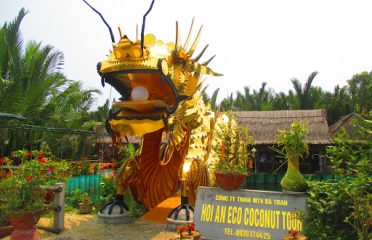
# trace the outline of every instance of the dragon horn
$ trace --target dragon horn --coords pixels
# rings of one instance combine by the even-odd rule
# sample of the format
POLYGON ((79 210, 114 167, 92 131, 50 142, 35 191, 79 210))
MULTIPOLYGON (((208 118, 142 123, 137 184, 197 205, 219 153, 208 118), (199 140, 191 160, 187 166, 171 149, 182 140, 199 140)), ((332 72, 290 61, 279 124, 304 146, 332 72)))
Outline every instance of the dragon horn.
POLYGON ((138 24, 136 24, 136 42, 138 39, 138 24))
POLYGON ((192 21, 188 35, 185 43, 183 49, 187 49, 191 38, 191 34, 193 29, 194 22, 194 18, 193 17, 192 21))
POLYGON ((190 71, 199 74, 206 74, 214 76, 222 76, 224 75, 215 72, 211 69, 208 67, 203 65, 196 62, 194 62, 189 65, 189 67, 190 71))
POLYGON ((196 62, 200 60, 200 59, 206 50, 208 48, 209 44, 207 44, 197 57, 192 61, 195 61, 196 62))
POLYGON ((176 51, 179 51, 181 48, 181 41, 180 30, 179 25, 177 20, 176 22, 176 40, 175 45, 176 51))
POLYGON ((152 9, 153 5, 155 1, 156 0, 152 0, 151 4, 148 10, 143 17, 142 27, 141 32, 141 56, 143 56, 144 42, 144 37, 145 25, 146 17, 150 12, 152 9))
POLYGON ((198 34, 193 44, 189 50, 188 53, 189 56, 191 57, 195 50, 200 39, 200 36, 202 31, 203 25, 202 25, 199 30, 198 34))
POLYGON ((213 56, 208 60, 203 63, 201 64, 205 66, 206 66, 217 56, 215 55, 213 56))
POLYGON ((113 33, 111 28, 104 18, 102 14, 90 5, 87 1, 83 0, 84 2, 85 3, 95 12, 99 15, 107 27, 108 27, 110 34, 112 42, 113 43, 115 43, 115 41, 113 33))

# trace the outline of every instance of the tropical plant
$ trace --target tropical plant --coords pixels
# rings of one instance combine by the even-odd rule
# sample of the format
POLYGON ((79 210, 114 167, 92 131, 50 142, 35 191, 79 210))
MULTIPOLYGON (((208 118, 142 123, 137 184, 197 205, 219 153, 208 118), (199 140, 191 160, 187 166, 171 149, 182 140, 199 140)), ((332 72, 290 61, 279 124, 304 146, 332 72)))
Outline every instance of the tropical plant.
POLYGON ((214 135, 218 142, 215 143, 212 147, 218 156, 218 161, 215 167, 215 172, 223 172, 233 174, 247 174, 248 159, 252 153, 251 149, 254 143, 253 136, 248 135, 248 129, 246 128, 239 127, 236 121, 236 116, 231 113, 222 113, 221 117, 216 119, 222 119, 215 124, 214 135))
POLYGON ((42 152, 38 151, 31 151, 21 150, 14 154, 16 155, 29 158, 17 167, 14 166, 11 158, 2 158, 0 165, 1 164, 6 165, 11 172, 10 176, 0 182, 0 189, 2 193, 0 197, 0 201, 5 203, 1 206, 8 212, 16 213, 25 212, 30 212, 38 210, 42 208, 46 191, 42 190, 42 186, 51 185, 57 182, 62 182, 67 178, 66 171, 69 168, 67 163, 63 162, 58 162, 44 156, 42 152))
POLYGON ((311 239, 338 239, 342 240, 355 239, 366 240, 371 238, 372 200, 372 154, 371 150, 372 140, 371 134, 372 128, 372 122, 367 120, 361 120, 355 123, 356 134, 352 138, 344 131, 334 138, 334 145, 327 147, 327 154, 339 177, 337 183, 317 182, 310 182, 307 201, 307 208, 305 230, 307 236, 311 239))
POLYGON ((295 90, 297 100, 298 100, 299 105, 299 109, 313 109, 314 107, 314 103, 312 99, 311 90, 311 85, 318 72, 315 71, 309 75, 308 79, 303 87, 301 83, 297 78, 293 78, 291 81, 295 90))
POLYGON ((354 108, 355 110, 363 116, 366 117, 370 114, 372 107, 371 98, 372 100, 372 72, 362 72, 362 73, 354 75, 351 79, 347 81, 348 83, 348 88, 354 108))
POLYGON ((179 234, 180 237, 175 239, 190 239, 190 237, 194 237, 191 239, 199 239, 200 237, 200 232, 195 230, 195 224, 193 223, 187 223, 189 224, 182 225, 178 227, 176 227, 174 231, 178 234, 179 234))
POLYGON ((218 95, 220 89, 218 87, 213 93, 211 99, 209 101, 211 108, 211 110, 215 112, 216 111, 218 111, 220 107, 217 103, 217 99, 218 95))
POLYGON ((334 139, 336 145, 328 147, 327 153, 332 163, 335 167, 337 173, 344 177, 340 180, 340 184, 345 181, 345 190, 352 203, 350 211, 348 215, 344 221, 349 224, 356 232, 359 239, 371 239, 372 236, 370 223, 372 218, 372 153, 371 149, 372 143, 372 121, 362 119, 354 123, 356 131, 352 138, 344 131, 334 139))
POLYGON ((283 190, 292 191, 302 192, 306 190, 307 186, 306 182, 299 170, 299 161, 303 156, 308 154, 308 145, 304 141, 306 136, 308 132, 306 124, 297 121, 293 121, 291 125, 291 130, 278 130, 277 141, 278 145, 282 147, 282 150, 276 149, 276 151, 282 154, 288 160, 287 171, 282 180, 281 183, 283 190))
POLYGON ((78 188, 77 188, 73 190, 66 199, 67 201, 72 207, 77 208, 79 203, 86 202, 89 200, 91 201, 89 196, 87 192, 85 192, 82 190, 78 188))
MULTIPOLYGON (((22 122, 24 123, 41 126, 76 129, 81 129, 83 122, 89 120, 89 116, 88 111, 94 100, 93 95, 100 92, 95 89, 83 89, 81 82, 68 80, 62 72, 64 61, 63 53, 59 51, 55 51, 53 46, 48 45, 44 46, 39 42, 31 41, 24 46, 22 36, 19 28, 22 21, 28 12, 22 8, 13 22, 7 23, 0 29, 0 112, 10 113, 24 116, 27 119, 22 122)), ((6 129, 0 133, 11 141, 3 150, 8 153, 11 148, 28 146, 28 148, 32 148, 30 142, 39 143, 54 140, 60 141, 60 138, 50 134, 44 134, 40 132, 20 131, 16 129, 6 129)), ((12 120, 7 120, 6 123, 18 123, 18 121, 12 120)), ((68 142, 63 142, 65 146, 69 146, 68 142)), ((73 152, 67 148, 65 152, 73 152)), ((53 146, 56 151, 57 146, 53 146)), ((58 142, 59 146, 62 142, 58 142)), ((72 151, 79 152, 78 150, 72 151)))
POLYGON ((341 88, 338 84, 334 89, 327 107, 327 115, 329 124, 332 124, 339 120, 341 117, 353 112, 352 104, 351 102, 351 98, 349 94, 346 86, 342 87, 341 88))

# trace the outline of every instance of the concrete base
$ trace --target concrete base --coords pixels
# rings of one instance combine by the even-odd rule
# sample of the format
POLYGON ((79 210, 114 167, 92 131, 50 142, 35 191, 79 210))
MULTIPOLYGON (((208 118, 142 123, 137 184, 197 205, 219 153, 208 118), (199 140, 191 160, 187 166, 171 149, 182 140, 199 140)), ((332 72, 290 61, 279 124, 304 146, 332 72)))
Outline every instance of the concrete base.
POLYGON ((194 222, 193 221, 192 219, 188 221, 179 220, 175 220, 170 218, 167 218, 167 231, 174 232, 176 227, 181 227, 179 226, 186 225, 194 222))
POLYGON ((133 217, 129 216, 129 214, 113 215, 104 214, 98 213, 98 219, 101 223, 110 224, 120 224, 131 223, 134 219, 133 217))
POLYGON ((124 209, 123 213, 120 213, 120 207, 117 205, 115 205, 112 210, 111 214, 108 214, 109 208, 110 207, 107 207, 97 214, 100 222, 108 224, 123 224, 132 222, 135 219, 129 215, 129 212, 124 209))

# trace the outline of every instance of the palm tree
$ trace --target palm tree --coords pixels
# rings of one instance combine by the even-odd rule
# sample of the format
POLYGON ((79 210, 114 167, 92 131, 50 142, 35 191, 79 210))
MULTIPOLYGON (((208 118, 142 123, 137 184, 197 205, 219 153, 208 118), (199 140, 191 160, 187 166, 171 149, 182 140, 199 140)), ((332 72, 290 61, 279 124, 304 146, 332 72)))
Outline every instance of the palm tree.
POLYGON ((286 110, 290 109, 290 107, 289 100, 287 96, 284 92, 276 93, 272 101, 272 105, 274 110, 286 110))
POLYGON ((236 110, 234 106, 234 102, 235 102, 232 92, 230 95, 230 96, 223 99, 220 105, 221 111, 232 111, 236 110))
MULTIPOLYGON (((68 80, 61 71, 64 61, 62 52, 56 51, 49 45, 43 46, 39 43, 31 41, 23 49, 23 42, 19 28, 22 20, 28 12, 22 8, 13 22, 4 24, 0 31, 0 112, 4 112, 22 115, 27 118, 27 123, 35 125, 81 129, 84 121, 88 120, 89 116, 87 113, 94 100, 93 94, 100 92, 95 89, 84 90, 80 82, 68 80)), ((13 131, 11 128, 6 134, 11 141, 10 145, 14 147, 21 147, 35 141, 36 137, 40 142, 43 134, 24 131, 13 131)))
POLYGON ((254 90, 253 92, 252 101, 252 109, 255 110, 271 110, 272 108, 271 102, 272 96, 271 89, 267 90, 266 87, 267 83, 262 81, 260 89, 258 91, 254 90))
POLYGON ((0 53, 1 65, 0 73, 1 77, 1 82, 4 87, 0 93, 0 112, 6 112, 24 115, 32 124, 43 124, 52 118, 53 110, 46 103, 50 98, 52 92, 61 91, 61 87, 65 86, 67 82, 66 78, 60 71, 63 64, 63 54, 57 51, 53 51, 53 47, 48 45, 42 47, 41 43, 29 42, 23 51, 22 46, 23 41, 19 29, 20 24, 22 20, 27 13, 23 8, 19 13, 18 17, 11 24, 5 24, 1 31, 1 35, 3 35, 0 53))
POLYGON ((314 104, 311 93, 311 85, 314 79, 318 73, 316 70, 315 72, 313 72, 309 75, 308 79, 303 87, 302 86, 301 82, 297 79, 292 77, 291 81, 295 90, 297 100, 299 105, 299 109, 312 109, 314 108, 314 104))
POLYGON ((333 124, 343 116, 348 114, 352 112, 353 110, 351 100, 351 98, 347 90, 346 86, 342 87, 342 88, 338 85, 334 88, 334 92, 332 94, 330 102, 327 108, 327 115, 329 124, 333 124))
POLYGON ((234 104, 237 110, 242 111, 247 111, 252 110, 252 96, 250 92, 250 88, 247 86, 245 87, 244 88, 244 92, 242 93, 239 91, 236 92, 236 99, 233 101, 235 102, 234 104))

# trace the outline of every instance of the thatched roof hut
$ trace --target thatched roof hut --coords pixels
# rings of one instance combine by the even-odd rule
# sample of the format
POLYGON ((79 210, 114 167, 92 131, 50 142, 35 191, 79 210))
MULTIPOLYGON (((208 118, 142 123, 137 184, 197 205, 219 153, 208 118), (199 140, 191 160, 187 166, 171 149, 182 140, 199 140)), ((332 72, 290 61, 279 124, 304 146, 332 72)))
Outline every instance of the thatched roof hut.
POLYGON ((342 130, 344 127, 346 131, 351 137, 355 137, 355 129, 353 125, 353 121, 355 121, 363 119, 359 114, 355 113, 351 113, 349 114, 344 116, 338 121, 331 126, 330 127, 330 135, 333 137, 337 135, 342 132, 342 130))
POLYGON ((315 144, 322 145, 331 143, 331 138, 329 133, 329 129, 327 121, 327 115, 326 110, 322 109, 317 110, 292 110, 270 111, 247 111, 237 112, 239 123, 241 125, 249 128, 249 132, 253 135, 257 145, 270 144, 275 144, 277 134, 279 129, 284 130, 284 129, 289 130, 291 123, 295 120, 308 123, 309 133, 305 141, 310 144, 315 144))

